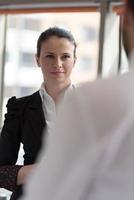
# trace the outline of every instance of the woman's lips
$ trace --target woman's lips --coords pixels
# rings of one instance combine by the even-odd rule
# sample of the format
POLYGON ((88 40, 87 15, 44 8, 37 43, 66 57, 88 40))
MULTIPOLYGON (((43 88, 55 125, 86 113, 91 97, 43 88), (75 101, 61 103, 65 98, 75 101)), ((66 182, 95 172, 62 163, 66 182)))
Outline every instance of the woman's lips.
POLYGON ((57 74, 64 73, 64 71, 52 71, 51 73, 53 74, 57 74))

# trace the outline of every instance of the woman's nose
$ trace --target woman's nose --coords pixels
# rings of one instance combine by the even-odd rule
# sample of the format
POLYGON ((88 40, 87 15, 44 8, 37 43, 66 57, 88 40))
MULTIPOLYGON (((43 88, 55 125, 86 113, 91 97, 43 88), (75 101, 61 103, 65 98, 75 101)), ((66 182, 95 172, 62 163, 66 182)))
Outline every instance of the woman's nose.
POLYGON ((55 65, 54 66, 58 68, 62 67, 62 60, 60 58, 56 58, 55 61, 55 65))

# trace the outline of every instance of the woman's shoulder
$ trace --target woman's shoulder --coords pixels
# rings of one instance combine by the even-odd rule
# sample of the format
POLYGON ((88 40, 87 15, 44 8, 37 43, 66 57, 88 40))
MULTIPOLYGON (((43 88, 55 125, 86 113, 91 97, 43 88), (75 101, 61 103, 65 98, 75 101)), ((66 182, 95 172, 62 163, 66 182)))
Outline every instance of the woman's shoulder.
POLYGON ((9 108, 12 107, 21 108, 22 105, 22 107, 30 101, 34 99, 34 98, 38 98, 39 96, 39 91, 38 91, 34 93, 33 94, 22 97, 17 98, 16 96, 12 96, 11 99, 10 97, 7 103, 7 107, 9 108))

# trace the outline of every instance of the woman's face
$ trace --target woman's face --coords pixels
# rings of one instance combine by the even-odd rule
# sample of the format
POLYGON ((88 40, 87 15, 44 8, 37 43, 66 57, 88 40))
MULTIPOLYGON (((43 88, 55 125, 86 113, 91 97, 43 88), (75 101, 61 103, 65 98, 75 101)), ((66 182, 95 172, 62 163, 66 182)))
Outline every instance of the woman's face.
POLYGON ((68 39, 64 38, 59 38, 55 36, 52 36, 47 40, 43 42, 41 47, 40 56, 36 58, 38 66, 41 67, 45 83, 46 84, 60 84, 58 83, 64 84, 66 85, 70 83, 70 76, 75 63, 74 52, 74 46, 68 39))

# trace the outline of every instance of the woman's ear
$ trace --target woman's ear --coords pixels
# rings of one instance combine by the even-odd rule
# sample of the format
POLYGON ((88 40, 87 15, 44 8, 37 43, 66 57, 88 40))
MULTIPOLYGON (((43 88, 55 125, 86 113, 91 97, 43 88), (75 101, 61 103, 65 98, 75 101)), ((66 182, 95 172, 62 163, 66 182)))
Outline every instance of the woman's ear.
POLYGON ((40 67, 39 58, 36 53, 35 55, 36 62, 38 66, 39 67, 40 67))

